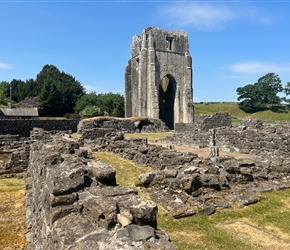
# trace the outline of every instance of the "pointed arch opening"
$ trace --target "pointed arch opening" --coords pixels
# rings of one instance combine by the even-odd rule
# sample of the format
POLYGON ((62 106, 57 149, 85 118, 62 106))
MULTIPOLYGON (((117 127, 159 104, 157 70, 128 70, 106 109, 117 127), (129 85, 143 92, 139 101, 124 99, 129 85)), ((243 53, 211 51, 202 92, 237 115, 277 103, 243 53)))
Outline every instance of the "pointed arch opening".
POLYGON ((174 129, 174 107, 176 91, 176 83, 175 79, 172 75, 168 74, 161 79, 159 86, 159 117, 170 129, 174 129))

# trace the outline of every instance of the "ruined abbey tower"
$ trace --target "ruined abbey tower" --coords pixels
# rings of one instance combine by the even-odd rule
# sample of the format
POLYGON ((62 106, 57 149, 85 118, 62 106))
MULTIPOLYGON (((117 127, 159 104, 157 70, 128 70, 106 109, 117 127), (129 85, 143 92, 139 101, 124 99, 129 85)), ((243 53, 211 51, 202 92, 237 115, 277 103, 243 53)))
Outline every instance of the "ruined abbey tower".
POLYGON ((125 117, 143 116, 151 118, 159 118, 166 123, 169 128, 173 129, 175 123, 189 123, 193 122, 192 87, 192 59, 189 52, 188 37, 186 32, 179 30, 169 30, 165 31, 155 27, 150 27, 143 30, 142 36, 136 35, 133 37, 131 47, 131 57, 126 68, 125 77, 125 117))

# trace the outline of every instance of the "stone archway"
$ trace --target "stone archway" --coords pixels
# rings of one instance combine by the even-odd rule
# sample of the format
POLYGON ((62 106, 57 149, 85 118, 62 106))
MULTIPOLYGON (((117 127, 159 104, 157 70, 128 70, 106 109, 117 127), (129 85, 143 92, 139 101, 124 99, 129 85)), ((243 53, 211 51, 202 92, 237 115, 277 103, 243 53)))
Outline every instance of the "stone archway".
POLYGON ((159 117, 170 129, 174 129, 174 107, 176 91, 176 82, 173 76, 169 74, 168 74, 161 79, 159 86, 159 117))

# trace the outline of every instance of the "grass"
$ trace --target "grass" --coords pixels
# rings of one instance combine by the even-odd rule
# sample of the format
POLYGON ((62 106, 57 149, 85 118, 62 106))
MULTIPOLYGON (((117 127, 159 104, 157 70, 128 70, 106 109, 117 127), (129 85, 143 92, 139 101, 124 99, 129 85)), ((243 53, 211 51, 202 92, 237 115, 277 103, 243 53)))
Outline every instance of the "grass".
POLYGON ((237 220, 246 221, 267 231, 279 235, 283 235, 284 239, 290 240, 290 223, 289 225, 290 213, 289 209, 290 199, 285 202, 285 197, 289 197, 290 193, 289 188, 288 190, 271 192, 267 194, 268 199, 251 206, 242 208, 235 207, 234 209, 223 210, 217 211, 213 216, 195 216, 176 220, 169 216, 159 213, 158 218, 159 227, 166 231, 170 236, 173 242, 177 245, 179 249, 253 249, 253 246, 249 247, 249 244, 236 238, 220 227, 221 224, 230 221, 237 220), (190 242, 189 237, 180 237, 182 230, 184 235, 190 234, 197 235, 194 242, 190 242))
POLYGON ((241 118, 245 118, 260 119, 264 120, 283 121, 290 121, 290 111, 286 106, 284 111, 282 112, 274 112, 270 110, 261 111, 253 113, 247 113, 241 110, 239 107, 238 103, 225 103, 219 102, 221 103, 208 103, 210 104, 202 103, 194 104, 194 109, 195 115, 209 115, 214 114, 220 112, 228 112, 231 116, 241 118))
POLYGON ((10 179, 0 179, 0 217, 0 243, 1 249, 25 249, 27 242, 26 244, 25 234, 27 230, 25 226, 25 207, 24 203, 25 187, 24 181, 21 179, 16 179, 12 178, 10 179))
POLYGON ((103 161, 111 165, 115 168, 116 172, 116 180, 119 185, 124 186, 130 187, 134 186, 134 185, 138 179, 139 178, 137 177, 146 172, 153 170, 149 167, 138 167, 132 162, 124 159, 114 154, 105 152, 96 152, 92 154, 95 158, 103 161))
MULTIPOLYGON (((227 250, 236 249, 240 250, 253 249, 257 249, 254 245, 231 234, 219 225, 229 221, 239 220, 248 222, 255 226, 259 227, 263 230, 282 236, 285 240, 290 240, 290 189, 282 191, 278 191, 267 193, 267 199, 251 206, 240 208, 235 206, 231 209, 217 211, 214 215, 208 216, 202 215, 183 218, 177 220, 163 212, 163 210, 159 208, 158 217, 158 227, 166 232, 170 237, 173 243, 177 245, 179 250, 198 249, 222 249, 227 250)), ((110 153, 103 152, 93 153, 96 158, 104 161, 112 165, 116 170, 117 174, 116 176, 118 184, 124 186, 132 186, 135 182, 140 174, 152 170, 148 168, 142 168, 135 166, 132 162, 110 153)))

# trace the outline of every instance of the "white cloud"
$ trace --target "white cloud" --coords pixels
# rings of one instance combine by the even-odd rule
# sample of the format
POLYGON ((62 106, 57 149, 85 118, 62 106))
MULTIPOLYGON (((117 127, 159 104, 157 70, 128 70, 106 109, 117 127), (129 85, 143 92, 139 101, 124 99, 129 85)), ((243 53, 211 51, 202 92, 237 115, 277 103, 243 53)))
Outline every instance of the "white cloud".
POLYGON ((0 69, 12 69, 12 65, 0 62, 0 69))
POLYGON ((276 74, 290 72, 290 63, 282 64, 271 62, 265 62, 253 61, 255 62, 238 63, 228 66, 228 69, 234 72, 241 73, 249 74, 266 73, 278 73, 276 74))
POLYGON ((89 85, 84 85, 85 91, 88 93, 95 91, 96 92, 101 90, 101 88, 95 86, 89 85))
POLYGON ((181 2, 170 5, 166 6, 168 7, 163 7, 160 14, 162 18, 166 20, 169 25, 179 27, 190 27, 201 30, 202 29, 219 29, 223 28, 227 24, 232 22, 235 20, 246 20, 253 19, 261 23, 269 23, 271 19, 270 17, 262 16, 253 6, 226 4, 220 2, 216 3, 212 2, 181 2))

